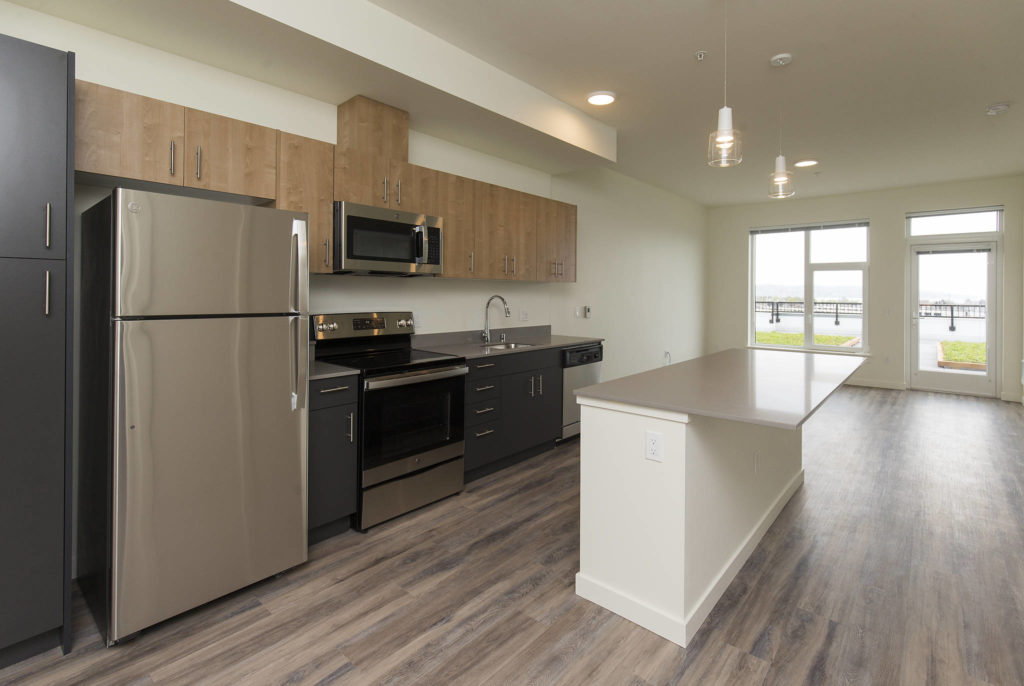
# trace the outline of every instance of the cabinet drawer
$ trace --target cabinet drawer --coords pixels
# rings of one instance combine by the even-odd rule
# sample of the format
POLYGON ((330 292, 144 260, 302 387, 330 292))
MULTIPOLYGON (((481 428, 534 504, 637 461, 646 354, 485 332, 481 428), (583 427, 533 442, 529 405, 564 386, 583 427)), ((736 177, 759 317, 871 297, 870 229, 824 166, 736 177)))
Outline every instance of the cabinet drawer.
POLYGON ((508 356, 495 356, 475 359, 467 359, 467 365, 469 368, 468 382, 500 375, 507 373, 505 370, 506 366, 503 358, 508 356))
POLYGON ((465 470, 469 471, 483 466, 500 458, 504 455, 501 449, 502 441, 501 423, 496 421, 484 423, 473 427, 467 427, 465 438, 465 470))
POLYGON ((471 405, 467 404, 465 411, 465 424, 467 428, 483 423, 496 421, 501 415, 500 398, 494 397, 471 405))
POLYGON ((309 393, 310 397, 309 408, 313 410, 356 402, 357 398, 359 375, 354 375, 345 376, 314 380, 309 382, 309 393))
POLYGON ((500 397, 501 388, 501 377, 486 377, 482 379, 472 379, 467 380, 466 389, 466 402, 467 406, 487 399, 500 397))
POLYGON ((466 360, 470 370, 468 381, 500 375, 507 375, 524 371, 554 366, 561 366, 561 350, 557 348, 534 350, 512 352, 466 360))

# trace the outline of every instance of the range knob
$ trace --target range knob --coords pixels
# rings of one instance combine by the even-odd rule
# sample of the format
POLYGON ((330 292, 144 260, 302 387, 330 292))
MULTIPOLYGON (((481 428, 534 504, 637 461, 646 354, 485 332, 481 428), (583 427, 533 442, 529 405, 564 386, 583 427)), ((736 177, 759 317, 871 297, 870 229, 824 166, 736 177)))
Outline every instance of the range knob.
POLYGON ((338 329, 340 325, 336 322, 332 322, 328 324, 328 328, 330 331, 334 331, 338 329))
POLYGON ((326 324, 322 323, 318 323, 316 326, 316 330, 319 332, 322 332, 326 330, 326 324))
POLYGON ((405 319, 401 319, 397 321, 397 327, 400 328, 405 328, 407 324, 406 320, 405 319))
POLYGON ((409 318, 406 323, 408 327, 412 328, 414 324, 414 322, 412 318, 409 318))

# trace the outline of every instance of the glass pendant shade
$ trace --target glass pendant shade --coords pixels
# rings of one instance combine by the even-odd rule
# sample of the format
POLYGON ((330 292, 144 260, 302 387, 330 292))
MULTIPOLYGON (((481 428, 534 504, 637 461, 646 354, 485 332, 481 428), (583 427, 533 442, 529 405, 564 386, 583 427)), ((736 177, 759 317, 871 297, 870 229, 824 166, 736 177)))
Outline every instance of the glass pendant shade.
POLYGON ((728 167, 738 165, 742 160, 742 139, 741 132, 733 127, 732 120, 732 111, 730 107, 726 106, 719 110, 718 121, 718 128, 709 134, 707 154, 707 161, 710 166, 717 167, 728 167))
POLYGON ((775 169, 770 176, 770 196, 774 198, 782 199, 790 197, 795 194, 795 189, 792 173, 786 169, 786 161, 785 156, 781 155, 776 157, 775 165, 775 169))

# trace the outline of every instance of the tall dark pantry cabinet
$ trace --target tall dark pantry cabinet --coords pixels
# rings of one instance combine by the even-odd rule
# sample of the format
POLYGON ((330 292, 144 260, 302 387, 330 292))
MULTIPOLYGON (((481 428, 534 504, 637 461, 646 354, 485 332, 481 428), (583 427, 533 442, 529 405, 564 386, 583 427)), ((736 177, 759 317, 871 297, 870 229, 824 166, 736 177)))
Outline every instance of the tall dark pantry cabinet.
POLYGON ((0 34, 0 206, 0 667, 59 644, 70 648, 69 630, 71 397, 72 275, 73 121, 74 55, 0 34))

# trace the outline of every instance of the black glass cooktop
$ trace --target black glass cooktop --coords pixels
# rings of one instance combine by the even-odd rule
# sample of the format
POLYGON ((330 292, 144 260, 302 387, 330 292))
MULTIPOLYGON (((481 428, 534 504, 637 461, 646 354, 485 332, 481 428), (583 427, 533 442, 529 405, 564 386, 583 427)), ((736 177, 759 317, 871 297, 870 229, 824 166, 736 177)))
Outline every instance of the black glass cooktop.
POLYGON ((424 351, 408 348, 373 349, 347 352, 339 354, 330 354, 317 358, 326 362, 358 369, 368 375, 380 375, 399 372, 413 368, 419 368, 435 366, 446 366, 463 362, 464 358, 438 353, 424 351))

